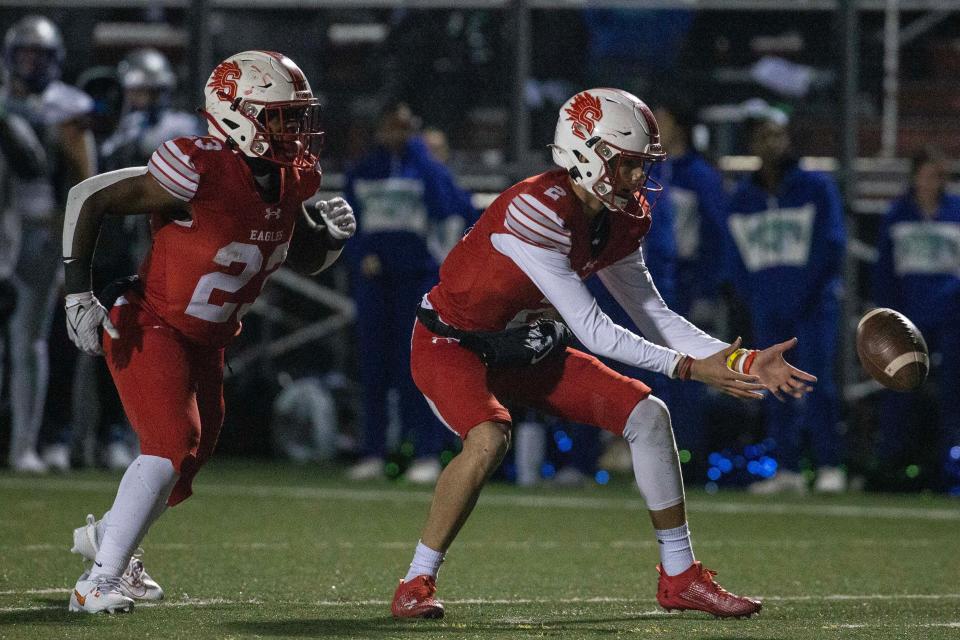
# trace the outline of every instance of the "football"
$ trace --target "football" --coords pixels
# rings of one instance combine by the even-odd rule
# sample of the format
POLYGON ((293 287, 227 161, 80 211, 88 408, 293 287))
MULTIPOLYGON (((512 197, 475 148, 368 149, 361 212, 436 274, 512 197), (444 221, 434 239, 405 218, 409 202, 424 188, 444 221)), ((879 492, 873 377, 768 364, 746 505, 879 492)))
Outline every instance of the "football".
POLYGON ((876 308, 865 314, 857 324, 856 345, 860 362, 869 375, 886 387, 898 391, 911 391, 916 389, 925 381, 929 368, 929 359, 927 346, 923 337, 915 325, 901 313, 888 308, 876 308))

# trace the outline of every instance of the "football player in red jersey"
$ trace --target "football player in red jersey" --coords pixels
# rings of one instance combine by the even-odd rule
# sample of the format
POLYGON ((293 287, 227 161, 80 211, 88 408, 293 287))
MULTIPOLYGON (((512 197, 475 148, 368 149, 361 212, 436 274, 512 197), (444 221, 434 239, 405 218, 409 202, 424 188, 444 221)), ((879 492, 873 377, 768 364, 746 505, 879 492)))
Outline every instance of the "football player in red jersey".
POLYGON ((423 299, 413 334, 411 368, 414 380, 440 419, 464 439, 463 450, 443 471, 409 571, 396 590, 391 608, 394 617, 442 618, 444 607, 435 597, 437 572, 446 552, 475 505, 483 485, 509 447, 511 417, 503 403, 516 403, 575 422, 591 424, 626 438, 631 451, 637 484, 648 508, 660 551, 658 602, 667 609, 694 609, 720 616, 749 616, 761 610, 761 601, 728 593, 713 580, 714 573, 695 561, 687 525, 680 467, 668 409, 643 383, 618 374, 591 355, 565 346, 563 325, 542 317, 556 312, 588 351, 676 378, 698 380, 740 398, 757 399, 767 390, 777 396, 804 396, 816 378, 789 365, 781 355, 795 343, 793 339, 761 351, 740 350, 740 339, 729 345, 707 335, 665 306, 642 259, 641 242, 652 222, 648 197, 661 189, 649 176, 650 165, 664 159, 656 121, 648 107, 633 95, 616 89, 596 89, 578 93, 562 107, 553 144, 554 161, 563 168, 525 179, 500 195, 441 265, 440 282, 423 299), (596 273, 650 341, 617 326, 600 309, 582 280, 596 273))
POLYGON ((146 166, 123 169, 91 178, 69 193, 63 237, 68 333, 83 352, 104 355, 142 451, 123 476, 113 506, 99 522, 89 515, 87 525, 74 531, 74 549, 93 564, 80 576, 70 600, 70 611, 130 611, 135 598, 160 600, 163 591, 143 570, 142 562, 134 553, 150 526, 168 508, 190 497, 193 477, 213 452, 224 418, 222 379, 225 346, 240 332, 242 314, 255 302, 267 277, 285 262, 300 272, 313 274, 331 265, 356 227, 351 207, 341 198, 317 204, 317 222, 302 204, 319 189, 321 175, 318 156, 322 133, 319 128, 319 104, 300 68, 286 56, 269 51, 247 51, 228 58, 213 71, 205 90, 205 110, 210 136, 172 139, 159 147, 146 166), (154 240, 135 280, 107 310, 91 292, 91 259, 104 215, 150 215, 154 240))

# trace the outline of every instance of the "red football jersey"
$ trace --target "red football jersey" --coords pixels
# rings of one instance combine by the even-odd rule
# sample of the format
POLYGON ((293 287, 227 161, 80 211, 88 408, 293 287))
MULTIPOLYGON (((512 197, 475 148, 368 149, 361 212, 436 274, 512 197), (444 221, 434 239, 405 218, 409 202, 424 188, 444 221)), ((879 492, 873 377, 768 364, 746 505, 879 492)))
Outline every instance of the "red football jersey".
POLYGON ((284 184, 280 202, 266 203, 258 193, 251 170, 243 158, 212 137, 184 137, 165 142, 151 157, 147 170, 172 195, 190 203, 191 221, 168 220, 155 215, 151 219, 153 234, 152 246, 139 271, 144 288, 143 304, 192 341, 214 347, 225 346, 241 330, 241 317, 258 296, 266 279, 284 262, 296 220, 301 214, 301 204, 316 192, 320 183, 319 169, 303 173, 284 167, 284 184))
POLYGON ((620 214, 610 214, 610 226, 606 243, 595 256, 592 248, 590 223, 571 187, 565 170, 559 169, 528 178, 506 190, 487 208, 477 223, 449 254, 441 266, 440 281, 428 294, 429 300, 444 321, 457 328, 474 331, 498 331, 516 323, 528 323, 552 307, 537 287, 510 258, 498 252, 490 241, 495 234, 511 234, 530 244, 568 255, 572 269, 583 279, 635 252, 652 224, 649 209, 644 205, 644 216, 639 219, 620 214))

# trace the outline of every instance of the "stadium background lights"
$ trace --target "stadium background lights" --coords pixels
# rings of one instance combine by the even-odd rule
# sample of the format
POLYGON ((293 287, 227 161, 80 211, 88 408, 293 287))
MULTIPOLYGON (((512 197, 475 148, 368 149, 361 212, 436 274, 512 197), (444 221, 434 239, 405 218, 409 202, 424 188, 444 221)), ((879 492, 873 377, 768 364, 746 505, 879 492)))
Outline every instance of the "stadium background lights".
POLYGON ((556 474, 556 467, 552 463, 548 462, 544 462, 541 468, 541 477, 548 479, 553 478, 556 474))
POLYGON ((571 451, 573 447, 573 441, 564 430, 558 430, 554 432, 554 437, 558 450, 563 453, 566 453, 571 451))

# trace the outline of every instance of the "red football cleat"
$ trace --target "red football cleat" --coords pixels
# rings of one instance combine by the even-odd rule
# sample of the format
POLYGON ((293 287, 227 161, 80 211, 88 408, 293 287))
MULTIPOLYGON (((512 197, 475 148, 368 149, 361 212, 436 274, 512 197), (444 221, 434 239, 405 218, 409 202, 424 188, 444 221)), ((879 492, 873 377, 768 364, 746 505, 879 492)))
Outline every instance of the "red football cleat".
POLYGON ((391 611, 394 618, 417 618, 438 619, 444 616, 444 605, 434 597, 436 590, 435 578, 427 575, 420 575, 408 582, 401 580, 395 592, 391 607, 391 611))
POLYGON ((761 610, 762 602, 756 599, 735 595, 722 588, 713 578, 717 572, 704 568, 698 560, 689 569, 675 576, 667 576, 663 571, 661 565, 657 565, 659 576, 657 599, 660 605, 668 611, 676 610, 697 610, 712 614, 717 617, 749 617, 761 610))

